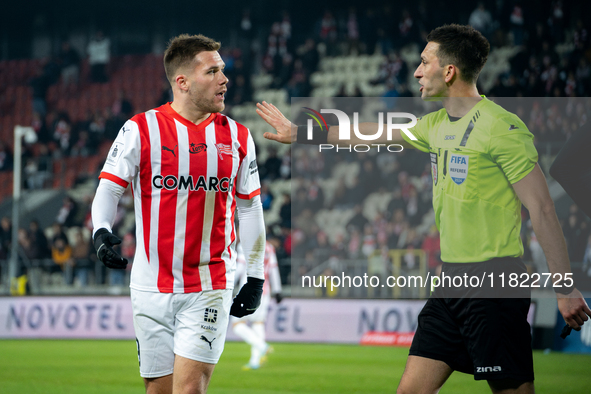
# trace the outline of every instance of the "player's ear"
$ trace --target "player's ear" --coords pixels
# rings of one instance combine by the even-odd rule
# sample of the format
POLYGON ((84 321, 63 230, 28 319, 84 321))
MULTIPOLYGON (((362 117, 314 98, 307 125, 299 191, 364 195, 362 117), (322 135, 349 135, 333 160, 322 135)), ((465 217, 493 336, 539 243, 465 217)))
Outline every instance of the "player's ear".
POLYGON ((187 78, 184 74, 178 74, 175 79, 176 86, 182 91, 188 91, 189 87, 189 84, 187 78))

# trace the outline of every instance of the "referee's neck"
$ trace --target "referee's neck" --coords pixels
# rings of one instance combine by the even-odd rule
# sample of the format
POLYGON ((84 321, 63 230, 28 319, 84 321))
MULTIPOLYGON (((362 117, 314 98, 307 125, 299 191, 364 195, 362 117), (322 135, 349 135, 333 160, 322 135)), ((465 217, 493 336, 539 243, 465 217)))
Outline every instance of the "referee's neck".
POLYGON ((446 110, 449 116, 461 118, 467 114, 482 98, 479 94, 476 96, 448 97, 443 100, 443 106, 446 110))

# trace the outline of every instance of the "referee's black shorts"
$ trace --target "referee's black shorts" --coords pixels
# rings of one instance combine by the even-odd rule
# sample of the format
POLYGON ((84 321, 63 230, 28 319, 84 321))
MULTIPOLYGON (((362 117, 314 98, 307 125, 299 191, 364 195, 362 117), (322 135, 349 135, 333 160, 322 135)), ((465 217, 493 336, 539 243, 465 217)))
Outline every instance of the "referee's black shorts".
POLYGON ((418 318, 418 327, 408 354, 443 361, 454 370, 474 375, 474 380, 491 380, 512 379, 520 381, 534 381, 530 326, 527 320, 531 299, 527 297, 517 298, 448 298, 430 297, 418 318))

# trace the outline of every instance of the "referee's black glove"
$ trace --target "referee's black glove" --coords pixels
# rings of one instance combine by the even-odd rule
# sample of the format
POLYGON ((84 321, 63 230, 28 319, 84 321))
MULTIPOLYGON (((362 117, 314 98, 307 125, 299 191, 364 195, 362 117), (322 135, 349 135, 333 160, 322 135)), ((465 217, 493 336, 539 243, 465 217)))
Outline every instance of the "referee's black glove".
POLYGON ((122 240, 104 228, 100 228, 94 235, 94 246, 97 252, 97 257, 106 267, 116 269, 125 269, 128 263, 127 259, 121 257, 113 248, 114 245, 121 244, 122 240))
POLYGON ((237 317, 242 317, 254 313, 260 304, 263 290, 263 286, 264 280, 262 279, 251 277, 247 277, 247 281, 234 299, 230 311, 230 315, 237 317))

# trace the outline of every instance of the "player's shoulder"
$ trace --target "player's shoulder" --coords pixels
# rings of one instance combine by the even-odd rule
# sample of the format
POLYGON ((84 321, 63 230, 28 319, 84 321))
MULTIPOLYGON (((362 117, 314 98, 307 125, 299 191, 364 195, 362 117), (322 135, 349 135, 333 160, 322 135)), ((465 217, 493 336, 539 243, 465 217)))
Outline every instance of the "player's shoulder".
POLYGON ((131 117, 127 122, 132 122, 136 124, 139 128, 147 127, 147 114, 161 113, 166 115, 166 111, 163 111, 161 108, 165 106, 161 106, 156 108, 155 108, 142 112, 140 112, 131 117))
POLYGON ((232 118, 228 115, 220 113, 216 114, 215 122, 220 125, 230 127, 236 127, 238 133, 250 133, 249 129, 246 126, 232 118))

